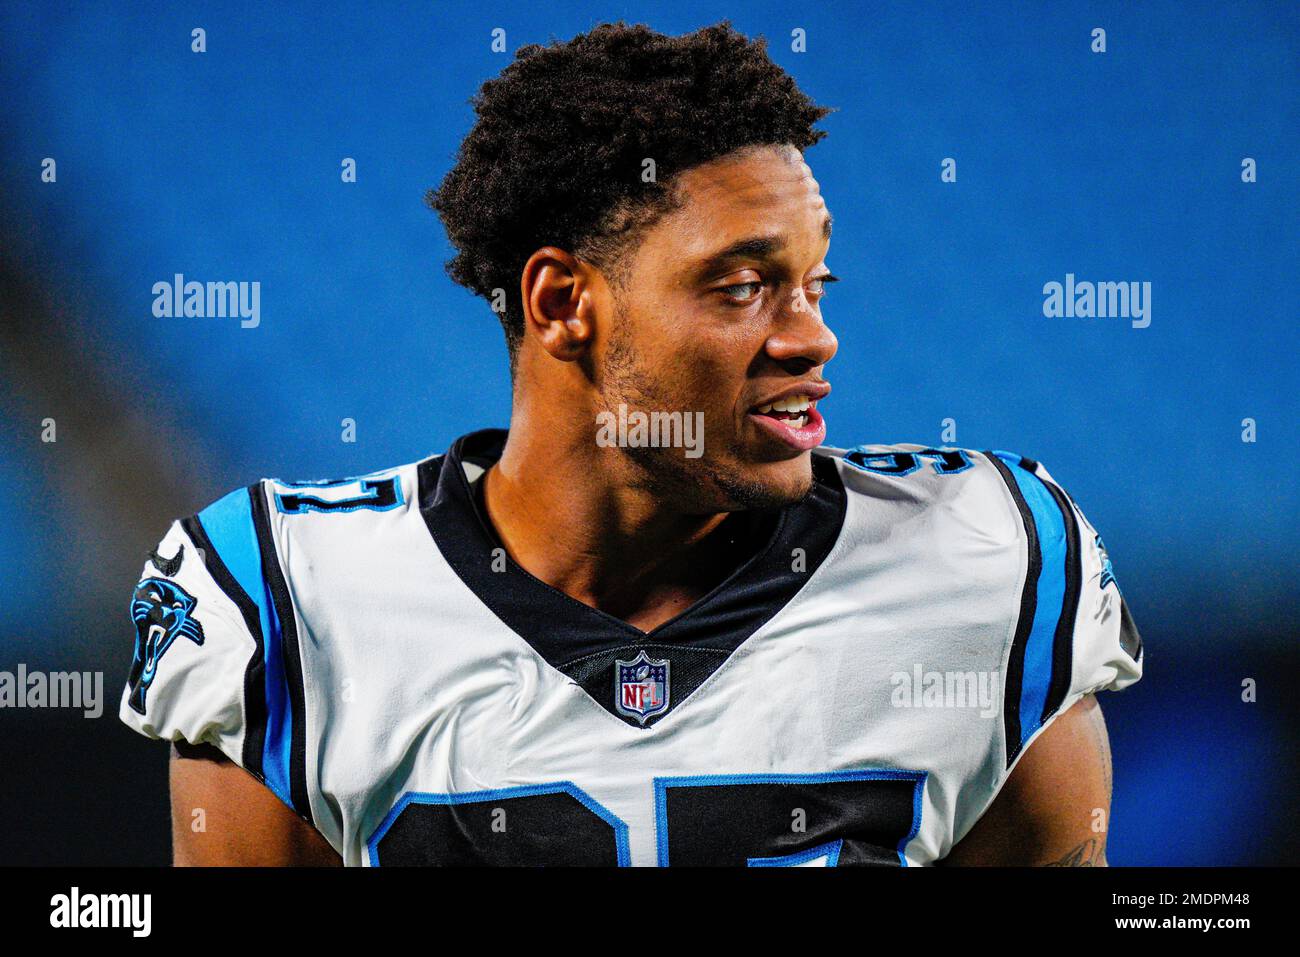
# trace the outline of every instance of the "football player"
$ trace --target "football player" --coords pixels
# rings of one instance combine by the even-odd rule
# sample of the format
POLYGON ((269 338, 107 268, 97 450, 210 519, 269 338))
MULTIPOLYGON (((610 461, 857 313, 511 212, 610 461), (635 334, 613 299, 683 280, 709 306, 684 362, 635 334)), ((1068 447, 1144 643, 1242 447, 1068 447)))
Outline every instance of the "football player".
POLYGON ((138 732, 175 743, 170 777, 178 864, 877 865, 973 864, 1104 865, 1111 765, 1096 691, 1130 686, 1141 674, 1141 645, 1096 531, 1042 465, 1012 452, 858 443, 853 422, 836 425, 845 442, 828 446, 822 408, 837 339, 822 317, 832 219, 803 153, 820 139, 820 109, 753 43, 723 24, 677 38, 617 23, 551 46, 527 46, 476 98, 477 121, 431 201, 457 250, 449 274, 494 305, 506 332, 513 394, 510 428, 464 434, 445 454, 335 482, 260 481, 171 526, 134 590, 135 658, 120 714, 138 732))

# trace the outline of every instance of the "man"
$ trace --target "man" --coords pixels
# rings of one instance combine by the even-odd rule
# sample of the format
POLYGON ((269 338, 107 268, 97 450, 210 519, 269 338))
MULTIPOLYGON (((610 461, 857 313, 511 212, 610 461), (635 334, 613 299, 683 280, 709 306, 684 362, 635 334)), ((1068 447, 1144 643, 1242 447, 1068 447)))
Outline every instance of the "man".
POLYGON ((821 316, 832 219, 801 153, 823 136, 812 125, 824 115, 764 53, 724 24, 676 39, 619 23, 550 47, 528 46, 476 99, 478 121, 432 202, 458 251, 450 275, 494 304, 505 329, 514 388, 510 430, 466 434, 443 456, 334 483, 260 482, 171 527, 135 590, 136 659, 121 716, 141 733, 173 741, 172 800, 177 863, 516 864, 1103 864, 1111 779, 1105 729, 1093 692, 1125 687, 1140 677, 1140 644, 1096 533, 1041 465, 1016 455, 909 445, 824 447, 825 368, 838 344, 821 316))

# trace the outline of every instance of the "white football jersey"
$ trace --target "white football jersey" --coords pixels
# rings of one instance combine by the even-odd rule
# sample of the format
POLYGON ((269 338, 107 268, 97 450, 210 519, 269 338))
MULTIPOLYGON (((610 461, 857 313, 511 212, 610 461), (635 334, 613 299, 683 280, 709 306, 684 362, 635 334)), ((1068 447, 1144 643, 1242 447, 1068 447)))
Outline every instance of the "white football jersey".
POLYGON ((984 813, 1033 738, 1084 694, 1128 686, 1140 678, 1143 651, 1099 536, 1042 465, 1013 454, 907 445, 815 450, 813 493, 795 506, 736 514, 728 520, 754 547, 730 577, 680 615, 647 633, 564 595, 512 562, 483 516, 478 478, 502 451, 506 432, 489 429, 460 438, 446 455, 348 480, 312 483, 259 482, 174 525, 151 556, 134 594, 135 658, 120 710, 124 722, 149 737, 215 745, 317 828, 349 865, 463 864, 742 865, 930 864, 944 857, 984 813))

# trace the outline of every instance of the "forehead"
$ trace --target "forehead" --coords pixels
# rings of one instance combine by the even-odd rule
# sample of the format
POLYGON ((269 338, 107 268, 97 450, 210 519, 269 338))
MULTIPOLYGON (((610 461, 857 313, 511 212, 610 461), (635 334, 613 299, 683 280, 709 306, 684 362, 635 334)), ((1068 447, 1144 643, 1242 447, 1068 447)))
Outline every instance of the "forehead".
POLYGON ((794 237, 806 232, 820 242, 828 210, 810 168, 794 147, 765 147, 741 151, 684 172, 675 184, 679 205, 646 236, 647 242, 671 242, 678 258, 704 256, 737 240, 760 235, 782 234, 794 237))

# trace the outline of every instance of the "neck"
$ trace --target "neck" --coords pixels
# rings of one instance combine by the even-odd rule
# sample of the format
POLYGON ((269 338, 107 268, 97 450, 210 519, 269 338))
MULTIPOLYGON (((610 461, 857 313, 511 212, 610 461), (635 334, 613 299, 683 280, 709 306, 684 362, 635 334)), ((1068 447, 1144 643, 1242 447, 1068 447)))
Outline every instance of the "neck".
POLYGON ((589 430, 580 435, 520 425, 515 417, 502 456, 483 478, 486 513, 511 558, 535 577, 584 603, 647 630, 675 616, 731 570, 723 560, 729 545, 716 532, 728 513, 697 515, 683 513, 630 481, 629 468, 617 449, 597 447, 589 430))

